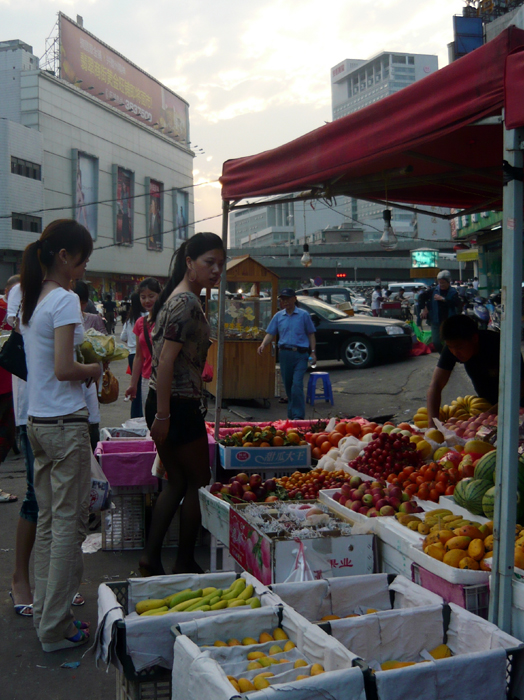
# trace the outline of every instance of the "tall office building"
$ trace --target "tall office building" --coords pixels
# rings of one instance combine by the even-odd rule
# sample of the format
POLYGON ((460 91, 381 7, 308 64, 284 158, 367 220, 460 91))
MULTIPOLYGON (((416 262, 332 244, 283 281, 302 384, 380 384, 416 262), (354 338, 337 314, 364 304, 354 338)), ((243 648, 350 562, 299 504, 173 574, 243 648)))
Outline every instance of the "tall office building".
MULTIPOLYGON (((333 120, 349 115, 395 93, 438 70, 438 56, 404 53, 383 52, 368 60, 346 59, 331 69, 332 110, 333 120)), ((416 229, 421 234, 421 229, 427 230, 431 240, 442 240, 450 237, 450 228, 448 223, 431 215, 427 217, 398 209, 393 209, 392 219, 395 227, 406 235, 415 236, 416 229)), ((345 213, 353 222, 357 221, 361 224, 382 219, 383 206, 361 200, 347 198, 345 205, 345 213)))

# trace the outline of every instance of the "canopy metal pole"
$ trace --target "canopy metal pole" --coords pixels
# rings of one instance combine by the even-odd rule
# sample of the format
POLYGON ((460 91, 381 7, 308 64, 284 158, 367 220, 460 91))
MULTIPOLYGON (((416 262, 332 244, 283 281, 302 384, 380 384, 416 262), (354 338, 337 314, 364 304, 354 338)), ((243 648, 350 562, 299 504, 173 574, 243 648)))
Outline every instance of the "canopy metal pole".
MULTIPOLYGON (((511 633, 512 591, 518 474, 518 429, 519 423, 521 338, 523 238, 523 182, 513 178, 504 188, 503 199, 502 299, 500 367, 495 507, 494 518, 494 548, 492 569, 493 573, 490 600, 489 619, 507 633, 511 633)), ((504 130, 504 158, 510 165, 522 169, 523 160, 521 148, 523 130, 504 130)))
MULTIPOLYGON (((224 346, 225 339, 224 330, 224 325, 227 279, 227 262, 224 266, 220 282, 219 299, 218 331, 217 336, 218 340, 217 363, 217 376, 215 406, 215 431, 214 438, 218 443, 223 393, 223 380, 224 346)), ((222 235, 223 245, 227 257, 228 236, 229 202, 225 200, 223 202, 222 235)), ((213 476, 216 477, 216 469, 213 476)))
MULTIPOLYGON (((215 422, 214 439, 218 444, 219 436, 223 390, 223 369, 224 347, 224 324, 227 278, 227 259, 228 237, 229 202, 225 200, 223 201, 222 236, 223 244, 226 255, 226 260, 221 277, 219 293, 219 308, 217 334, 217 338, 218 346, 217 353, 215 411, 215 422)), ((210 571, 214 573, 217 569, 217 538, 212 534, 210 541, 210 571)), ((219 456, 218 447, 215 456, 215 461, 212 466, 212 481, 216 482, 217 462, 219 456)))

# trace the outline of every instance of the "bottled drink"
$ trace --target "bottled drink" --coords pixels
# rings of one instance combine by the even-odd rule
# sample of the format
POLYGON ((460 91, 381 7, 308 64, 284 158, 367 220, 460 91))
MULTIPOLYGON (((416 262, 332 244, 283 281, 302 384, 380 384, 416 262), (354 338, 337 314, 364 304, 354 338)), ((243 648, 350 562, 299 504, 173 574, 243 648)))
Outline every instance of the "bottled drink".
POLYGON ((309 356, 308 361, 309 361, 309 365, 311 369, 315 369, 317 364, 316 359, 314 361, 312 356, 309 356))

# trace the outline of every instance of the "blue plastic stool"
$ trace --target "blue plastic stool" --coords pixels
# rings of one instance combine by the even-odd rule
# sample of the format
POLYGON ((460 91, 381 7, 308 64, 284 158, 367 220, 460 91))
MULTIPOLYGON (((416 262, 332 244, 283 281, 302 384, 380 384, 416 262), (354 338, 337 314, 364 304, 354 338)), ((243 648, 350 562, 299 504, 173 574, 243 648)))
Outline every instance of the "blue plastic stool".
POLYGON ((334 399, 329 374, 328 372, 311 372, 309 378, 306 398, 306 402, 314 405, 316 399, 322 399, 334 406, 334 399), (323 390, 322 393, 316 393, 316 384, 319 379, 322 380, 322 386, 323 390))

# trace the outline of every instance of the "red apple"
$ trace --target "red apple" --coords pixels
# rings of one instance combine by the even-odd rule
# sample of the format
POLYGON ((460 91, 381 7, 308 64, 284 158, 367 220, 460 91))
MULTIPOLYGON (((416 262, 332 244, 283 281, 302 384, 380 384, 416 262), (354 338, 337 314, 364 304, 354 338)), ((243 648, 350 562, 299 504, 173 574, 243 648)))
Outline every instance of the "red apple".
POLYGON ((358 512, 363 515, 367 515, 369 508, 365 506, 362 506, 358 512))
POLYGON ((380 515, 383 516, 391 516, 395 515, 395 509, 388 505, 384 506, 380 509, 380 515))
POLYGON ((240 473, 235 477, 238 482, 242 484, 246 484, 249 482, 249 478, 247 474, 245 473, 240 473))
POLYGON ((256 502, 257 498, 256 494, 252 491, 245 491, 243 495, 243 497, 245 501, 249 501, 256 502))
POLYGON ((252 474, 249 479, 249 483, 250 487, 254 490, 262 485, 262 479, 260 475, 258 474, 252 474))
POLYGON ((215 482, 210 488, 210 493, 215 494, 218 492, 220 492, 223 487, 223 484, 220 482, 215 482))
POLYGON ((264 488, 269 492, 274 492, 276 489, 276 483, 274 479, 269 479, 264 482, 264 488))

